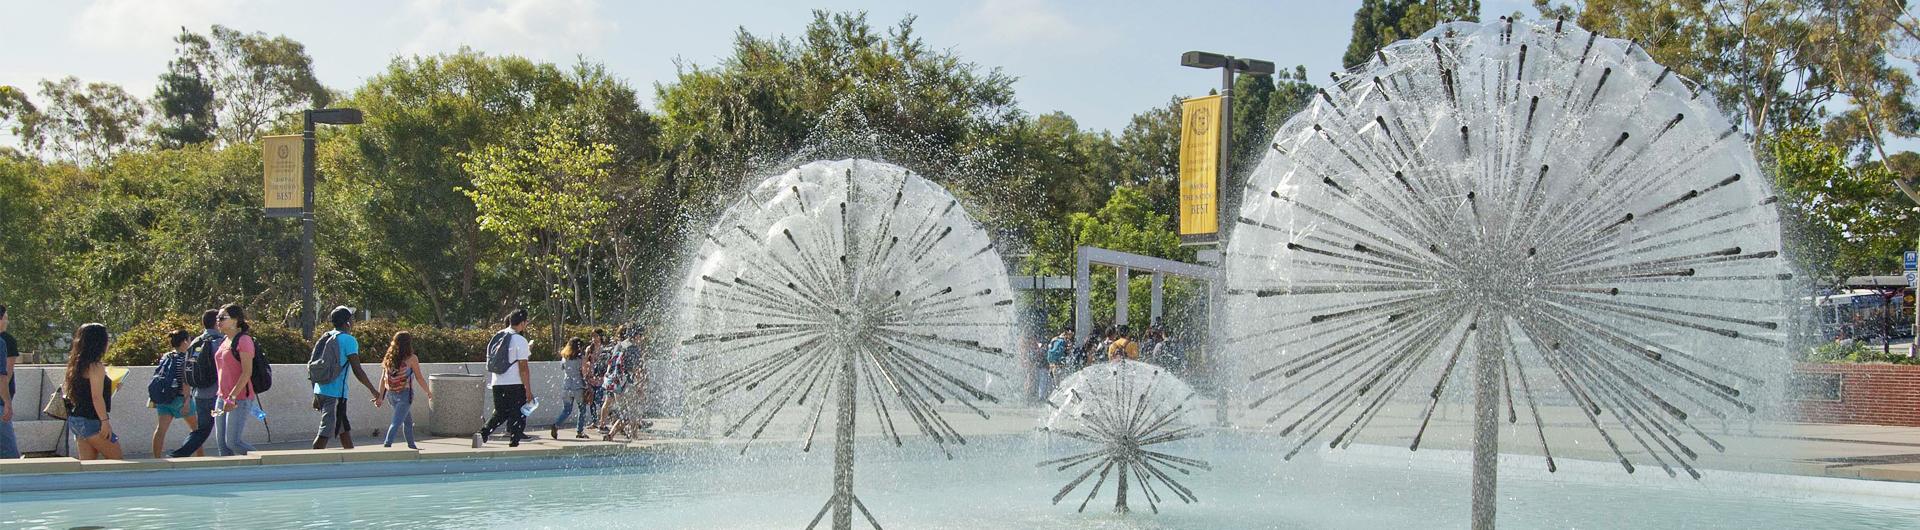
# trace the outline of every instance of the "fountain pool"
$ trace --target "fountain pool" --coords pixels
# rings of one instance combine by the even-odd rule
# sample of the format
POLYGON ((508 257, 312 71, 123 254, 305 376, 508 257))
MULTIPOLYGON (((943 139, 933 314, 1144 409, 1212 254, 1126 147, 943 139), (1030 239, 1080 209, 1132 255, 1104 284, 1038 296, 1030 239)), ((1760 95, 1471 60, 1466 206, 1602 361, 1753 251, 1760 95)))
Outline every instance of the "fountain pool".
MULTIPOLYGON (((832 478, 818 472, 832 454, 779 450, 747 453, 753 465, 712 465, 738 454, 727 448, 688 448, 606 465, 583 463, 578 469, 537 472, 501 472, 358 479, 8 494, 0 499, 0 528, 78 527, 204 528, 207 524, 264 528, 298 527, 435 528, 507 527, 790 528, 814 514, 832 478)), ((1036 434, 980 438, 949 461, 908 450, 862 452, 863 496, 889 528, 940 529, 1037 528, 1401 528, 1466 526, 1469 508, 1463 497, 1431 493, 1467 488, 1466 453, 1367 446, 1329 454, 1310 452, 1282 466, 1277 452, 1258 439, 1220 435, 1192 441, 1182 451, 1213 462, 1201 503, 1154 514, 1141 510, 1128 514, 1051 505, 1047 500, 1060 486, 1060 474, 1030 463, 1068 454, 1078 445, 1036 434)), ((1624 475, 1609 464, 1564 460, 1560 473, 1524 473, 1538 463, 1520 458, 1502 462, 1516 471, 1502 476, 1500 525, 1513 528, 1912 528, 1920 519, 1920 486, 1716 471, 1695 482, 1648 474, 1624 475)))

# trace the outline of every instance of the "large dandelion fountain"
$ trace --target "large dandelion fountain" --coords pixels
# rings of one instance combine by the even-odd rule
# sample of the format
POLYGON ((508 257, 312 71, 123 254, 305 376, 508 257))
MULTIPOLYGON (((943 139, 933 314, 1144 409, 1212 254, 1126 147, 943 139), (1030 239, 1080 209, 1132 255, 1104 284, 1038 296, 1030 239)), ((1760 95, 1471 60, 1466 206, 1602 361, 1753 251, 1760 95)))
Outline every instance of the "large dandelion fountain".
POLYGON ((1766 378, 1755 368, 1783 349, 1787 271, 1774 199, 1744 141, 1695 85, 1655 63, 1637 46, 1558 22, 1506 22, 1498 24, 1451 23, 1379 51, 1369 63, 1341 76, 1277 133, 1272 150, 1251 177, 1228 256, 1231 331, 1222 341, 1246 360, 1252 410, 1292 446, 1289 458, 1316 439, 1344 448, 1388 408, 1406 402, 1416 421, 1406 423, 1416 451, 1447 392, 1472 382, 1474 527, 1492 527, 1500 420, 1532 435, 1549 471, 1555 469, 1545 416, 1560 412, 1598 439, 1629 473, 1650 461, 1673 476, 1676 467, 1693 477, 1701 446, 1725 450, 1693 421, 1756 411, 1750 392, 1766 378))
POLYGON ((765 181, 737 200, 707 235, 686 285, 682 325, 684 357, 697 374, 689 391, 690 410, 720 420, 723 435, 753 442, 788 427, 809 452, 824 421, 832 430, 835 455, 833 495, 812 520, 811 529, 831 511, 833 528, 850 529, 856 509, 876 529, 880 525, 853 489, 856 416, 865 411, 882 438, 901 446, 903 428, 913 429, 945 450, 967 440, 943 415, 957 411, 988 417, 982 406, 993 403, 1016 359, 1009 351, 1014 309, 1004 266, 985 233, 946 190, 900 167, 870 161, 812 162, 765 181))
POLYGON ((1158 513, 1163 489, 1185 504, 1199 501, 1195 492, 1178 478, 1212 468, 1206 461, 1173 454, 1172 444, 1204 436, 1195 390, 1161 367, 1136 361, 1123 360, 1086 367, 1066 379, 1048 398, 1049 413, 1041 419, 1041 429, 1079 441, 1086 450, 1064 457, 1040 462, 1037 466, 1070 473, 1075 477, 1058 491, 1051 501, 1057 504, 1098 472, 1078 510, 1082 512, 1112 476, 1116 513, 1129 513, 1129 476, 1154 513, 1158 513))

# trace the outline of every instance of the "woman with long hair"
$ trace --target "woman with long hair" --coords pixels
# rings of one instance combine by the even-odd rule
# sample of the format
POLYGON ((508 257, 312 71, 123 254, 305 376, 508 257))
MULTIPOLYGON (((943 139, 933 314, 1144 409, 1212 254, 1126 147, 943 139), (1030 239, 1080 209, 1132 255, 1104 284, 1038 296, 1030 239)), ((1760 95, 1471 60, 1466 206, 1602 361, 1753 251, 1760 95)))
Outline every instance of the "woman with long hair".
POLYGON ((251 379, 258 355, 244 308, 236 303, 223 306, 216 320, 217 329, 227 338, 214 355, 218 382, 217 415, 215 421, 215 437, 219 440, 220 456, 245 455, 255 448, 244 440, 244 430, 248 422, 255 414, 256 401, 251 379))
POLYGON ((555 440, 559 439, 558 430, 570 416, 575 418, 576 438, 585 438, 584 429, 587 417, 586 403, 583 399, 585 392, 585 379, 589 369, 583 365, 589 346, 586 340, 575 336, 559 353, 563 361, 562 369, 565 376, 562 395, 566 397, 562 412, 550 427, 550 436, 555 440), (578 415, 574 416, 577 409, 578 415))
POLYGON ((391 447, 396 433, 404 430, 404 436, 408 448, 417 450, 411 413, 411 404, 413 400, 413 386, 417 383, 431 403, 432 393, 411 342, 410 332, 400 331, 393 336, 382 363, 384 378, 383 388, 387 401, 393 406, 393 415, 384 440, 384 447, 391 447))
POLYGON ((68 362, 64 387, 67 392, 67 424, 76 439, 77 455, 79 460, 121 459, 123 454, 109 420, 111 410, 112 382, 107 376, 106 367, 102 360, 108 347, 109 337, 106 327, 98 323, 89 323, 77 328, 68 362))
POLYGON ((175 329, 165 337, 171 349, 163 354, 156 367, 155 378, 160 378, 162 370, 172 372, 171 376, 178 388, 178 395, 168 402, 150 404, 156 411, 155 428, 152 439, 153 458, 161 458, 167 455, 162 451, 167 434, 174 419, 182 419, 190 430, 198 430, 198 424, 192 398, 188 396, 190 391, 186 382, 187 347, 193 335, 182 329, 175 329))

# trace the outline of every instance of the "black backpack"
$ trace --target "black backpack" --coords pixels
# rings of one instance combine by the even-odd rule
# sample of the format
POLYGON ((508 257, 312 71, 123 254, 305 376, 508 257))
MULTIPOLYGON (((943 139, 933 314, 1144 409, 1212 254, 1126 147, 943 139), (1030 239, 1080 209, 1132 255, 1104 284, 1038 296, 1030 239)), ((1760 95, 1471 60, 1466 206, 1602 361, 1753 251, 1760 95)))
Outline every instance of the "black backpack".
MULTIPOLYGON (((256 340, 256 351, 250 379, 252 392, 257 395, 271 390, 273 380, 271 364, 264 352, 259 351, 259 346, 256 340)), ((236 359, 240 359, 238 349, 238 338, 248 335, 244 332, 229 339, 234 342, 235 346, 232 351, 236 359)))
POLYGON ((486 360, 488 372, 495 374, 505 374, 512 366, 510 355, 511 339, 516 333, 509 331, 502 331, 496 333, 489 341, 486 360))
POLYGON ((219 345, 218 341, 212 340, 208 336, 204 335, 190 345, 186 371, 186 378, 188 386, 195 388, 203 388, 215 386, 217 382, 217 371, 214 357, 219 345))

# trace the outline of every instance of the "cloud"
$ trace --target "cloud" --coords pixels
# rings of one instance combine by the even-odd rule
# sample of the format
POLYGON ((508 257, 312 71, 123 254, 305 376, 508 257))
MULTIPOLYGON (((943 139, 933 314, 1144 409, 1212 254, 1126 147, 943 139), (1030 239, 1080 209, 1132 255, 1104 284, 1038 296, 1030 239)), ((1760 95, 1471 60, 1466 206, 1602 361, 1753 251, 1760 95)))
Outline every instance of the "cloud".
POLYGON ((419 53, 454 50, 463 45, 490 52, 517 54, 552 60, 593 50, 599 46, 602 37, 615 26, 602 15, 598 0, 413 0, 407 6, 408 15, 422 21, 417 34, 403 47, 406 52, 419 53))
POLYGON ((963 20, 963 27, 983 36, 993 45, 1006 47, 1061 46, 1082 49, 1094 49, 1107 40, 1107 33, 1098 28, 1082 24, 1042 0, 985 0, 963 20))
POLYGON ((104 49, 137 50, 159 49, 171 52, 171 40, 183 26, 203 31, 210 25, 233 15, 242 4, 242 0, 99 0, 87 5, 74 20, 69 39, 80 45, 104 49))

